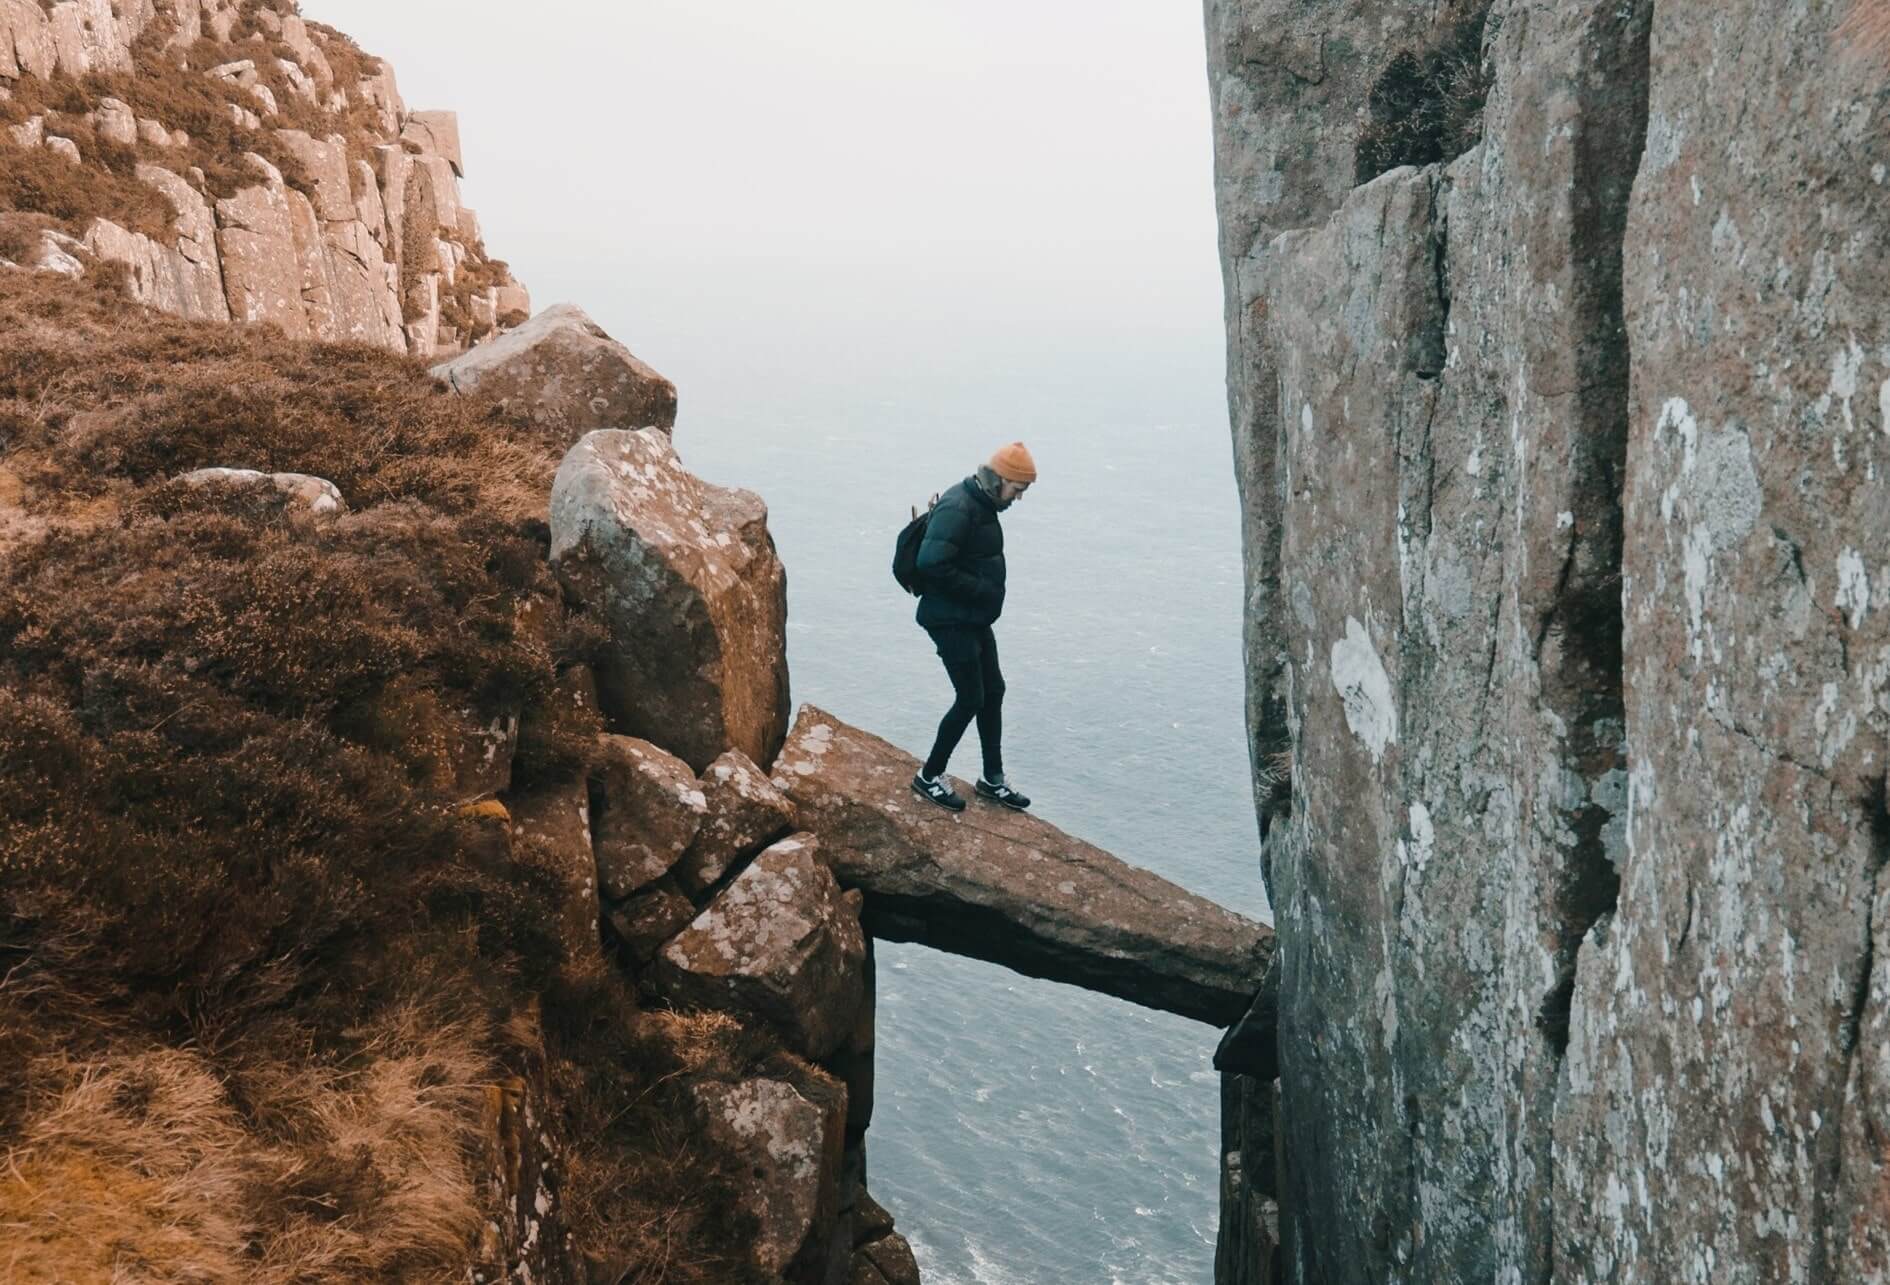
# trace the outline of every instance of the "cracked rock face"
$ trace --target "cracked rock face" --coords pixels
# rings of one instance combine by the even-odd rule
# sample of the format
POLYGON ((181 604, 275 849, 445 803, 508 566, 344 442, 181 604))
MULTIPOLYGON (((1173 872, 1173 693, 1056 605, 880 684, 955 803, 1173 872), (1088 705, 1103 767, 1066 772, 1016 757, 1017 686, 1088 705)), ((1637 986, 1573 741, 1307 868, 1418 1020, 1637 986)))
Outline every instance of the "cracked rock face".
POLYGON ((709 1142, 734 1158, 753 1181, 743 1185, 742 1208, 757 1219, 760 1232, 750 1249, 755 1266, 772 1280, 788 1273, 795 1279, 806 1279, 803 1272, 788 1272, 792 1264, 816 1256, 803 1250, 837 1208, 843 1145, 844 1090, 830 1084, 811 1098, 791 1084, 780 1080, 760 1079, 728 1084, 703 1082, 690 1090, 704 1119, 709 1142))
POLYGON ((844 895, 820 857, 818 841, 810 834, 798 834, 769 847, 657 955, 655 979, 660 993, 682 1005, 716 1009, 759 1019, 775 1029, 791 1049, 810 1059, 824 1059, 839 1049, 853 1031, 862 998, 866 945, 859 919, 858 894, 844 895))
POLYGON ((1890 62, 1862 47, 1847 4, 1813 4, 1787 13, 1749 0, 1729 0, 1704 23, 1663 5, 1655 8, 1648 138, 1627 228, 1626 306, 1633 363, 1623 586, 1630 797, 1619 909, 1583 952, 1564 1095, 1557 1111, 1557 1268, 1563 1279, 1684 1278, 1738 1263, 1768 1279, 1890 1280, 1890 882, 1882 781, 1890 745, 1890 135, 1890 62))
POLYGON ((699 772, 732 747, 757 763, 771 763, 785 733, 788 710, 785 575, 766 527, 766 506, 751 492, 713 487, 685 471, 666 433, 643 430, 588 433, 566 456, 556 476, 550 504, 551 556, 568 590, 606 621, 611 635, 609 654, 597 671, 602 706, 614 727, 661 745, 699 772))
POLYGON ((591 787, 595 813, 593 824, 599 879, 605 895, 620 900, 667 875, 695 839, 708 809, 702 788, 686 763, 649 742, 607 734, 599 740, 600 752, 591 787))
POLYGON ((793 802, 800 824, 821 835, 823 855, 844 885, 865 892, 868 927, 876 938, 915 941, 1225 1027, 1240 1018, 1257 990, 1273 946, 1268 929, 1061 832, 1041 819, 980 802, 958 817, 913 798, 908 785, 919 764, 898 749, 811 706, 803 706, 775 769, 775 782, 793 802))
POLYGON ((739 750, 729 750, 702 772, 701 787, 706 803, 706 814, 700 829, 676 870, 680 881, 692 894, 700 894, 720 879, 740 858, 750 855, 794 826, 794 812, 791 803, 759 768, 739 750))
POLYGON ((1266 844, 1281 953, 1281 1241, 1289 1280, 1712 1280, 1737 1267, 1760 1279, 1886 1279, 1886 1080, 1883 778, 1890 721, 1890 645, 1880 609, 1890 585, 1890 368, 1883 61, 1860 62, 1836 31, 1849 7, 1679 6, 1498 0, 1489 13, 1483 140, 1461 158, 1343 190, 1357 88, 1307 75, 1311 55, 1253 33, 1322 31, 1323 49, 1382 68, 1424 32, 1342 6, 1254 1, 1208 6, 1229 306, 1230 398, 1247 525, 1249 710, 1257 763, 1290 746, 1293 801, 1266 844))
MULTIPOLYGON (((577 306, 554 305, 502 337, 434 368, 433 373, 463 393, 478 390, 527 415, 536 423, 559 431, 568 442, 591 430, 655 428, 668 432, 676 421, 677 393, 673 384, 610 337, 577 306)), ((442 212, 441 223, 451 225, 442 212)))

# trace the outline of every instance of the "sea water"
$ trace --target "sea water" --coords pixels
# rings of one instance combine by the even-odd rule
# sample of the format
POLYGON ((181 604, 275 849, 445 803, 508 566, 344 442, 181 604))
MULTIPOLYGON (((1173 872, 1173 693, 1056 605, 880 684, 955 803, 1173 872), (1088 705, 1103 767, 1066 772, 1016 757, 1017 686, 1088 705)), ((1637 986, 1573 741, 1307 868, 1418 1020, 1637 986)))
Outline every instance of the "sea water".
MULTIPOLYGON (((959 480, 998 444, 1022 438, 1037 457, 1041 481, 1003 516, 1009 576, 1007 606, 995 629, 1008 688, 1004 708, 1006 769, 1046 821, 1241 913, 1267 920, 1245 747, 1240 532, 1217 350, 1198 350, 1158 371, 1111 361, 1067 369, 868 380, 858 376, 710 392, 687 405, 675 439, 686 464, 709 481, 758 490, 788 575, 792 693, 923 758, 952 690, 890 569, 893 540, 913 505, 959 480)), ((869 1187, 914 1245, 928 1285, 1197 1285, 1211 1280, 1218 1211, 1219 1078, 1210 1065, 1218 1029, 911 944, 879 944, 875 1114, 867 1140, 869 1187)), ((969 782, 980 767, 975 726, 952 759, 952 773, 969 782)))

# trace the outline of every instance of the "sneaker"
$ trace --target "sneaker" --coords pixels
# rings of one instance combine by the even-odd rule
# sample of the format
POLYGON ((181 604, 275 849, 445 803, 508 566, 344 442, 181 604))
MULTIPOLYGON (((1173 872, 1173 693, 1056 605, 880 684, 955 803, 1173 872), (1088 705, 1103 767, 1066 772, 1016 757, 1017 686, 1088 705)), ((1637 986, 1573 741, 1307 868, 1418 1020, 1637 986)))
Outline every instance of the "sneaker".
POLYGON ((929 780, 921 773, 915 775, 911 783, 912 790, 923 798, 952 812, 962 812, 967 806, 966 801, 952 789, 943 775, 929 780))
POLYGON ((975 783, 975 791, 979 796, 996 802, 1012 810, 1023 811, 1029 808, 1031 800, 1014 789, 1007 782, 1000 780, 994 783, 981 776, 975 783))

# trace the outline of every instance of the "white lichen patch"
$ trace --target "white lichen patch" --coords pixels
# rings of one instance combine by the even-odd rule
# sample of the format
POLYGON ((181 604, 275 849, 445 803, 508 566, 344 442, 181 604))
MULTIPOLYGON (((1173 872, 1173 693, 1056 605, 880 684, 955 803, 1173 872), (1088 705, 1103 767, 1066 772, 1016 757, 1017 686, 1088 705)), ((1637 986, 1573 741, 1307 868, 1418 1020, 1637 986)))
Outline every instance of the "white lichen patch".
POLYGON ((1846 548, 1837 559, 1837 586, 1835 607, 1846 614, 1851 628, 1858 629, 1869 609, 1871 592, 1869 573, 1862 558, 1855 550, 1846 548))
POLYGON ((1347 617, 1347 636, 1334 644, 1331 651, 1330 670, 1332 683, 1343 704, 1348 727, 1367 747, 1375 763, 1381 761, 1385 749, 1397 739, 1398 721, 1389 678, 1365 628, 1355 618, 1347 617))

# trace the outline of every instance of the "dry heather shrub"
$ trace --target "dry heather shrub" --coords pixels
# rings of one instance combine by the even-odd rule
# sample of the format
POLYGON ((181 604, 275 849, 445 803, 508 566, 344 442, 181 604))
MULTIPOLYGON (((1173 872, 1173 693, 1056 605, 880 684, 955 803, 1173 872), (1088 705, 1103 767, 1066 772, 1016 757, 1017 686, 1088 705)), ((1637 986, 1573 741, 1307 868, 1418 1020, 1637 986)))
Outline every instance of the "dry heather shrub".
POLYGON ((107 1279, 121 1272, 143 1279, 278 1283, 448 1279, 456 1272, 481 1215, 471 1129, 481 1085, 496 1077, 486 1030, 411 1008, 396 1008, 379 1019, 350 1059, 336 1064, 261 1056, 248 1067, 248 1092, 265 1094, 272 1120, 260 1123, 242 1112, 223 1070, 199 1052, 165 1047, 113 1053, 82 1061, 60 1056, 44 1057, 31 1068, 36 1088, 0 1176, 0 1225, 9 1226, 8 1250, 0 1252, 8 1280, 107 1279))
POLYGON ((800 1072, 775 1045, 722 1014, 639 1013, 622 977, 601 968, 566 974, 547 997, 545 1039, 565 1133, 586 1142, 568 1158, 564 1201, 567 1225, 581 1229, 586 1253, 605 1270, 592 1275, 646 1285, 740 1285, 752 1278, 745 1251, 756 1231, 747 1217, 733 1212, 743 1177, 725 1170, 703 1147, 685 1081, 703 1075, 731 1079, 763 1071, 792 1076, 800 1072), (639 1075, 627 1078, 611 1068, 637 1066, 639 1075))
POLYGON ((1484 108, 1493 77, 1483 61, 1483 46, 1489 11, 1489 3, 1477 3, 1469 11, 1442 18, 1425 46, 1399 52, 1375 82, 1368 98, 1369 121, 1360 133, 1355 155, 1356 179, 1362 183, 1404 165, 1425 165, 1452 160, 1476 145, 1482 137, 1484 108))
POLYGON ((77 236, 94 217, 104 217, 129 229, 159 238, 167 236, 175 216, 170 204, 156 190, 99 162, 102 152, 87 127, 58 131, 76 137, 86 162, 77 165, 50 149, 20 147, 9 141, 0 141, 0 211, 44 215, 77 236))
POLYGON ((519 786, 577 780, 598 730, 594 714, 556 697, 556 668, 594 650, 601 631, 580 617, 548 641, 519 627, 518 601, 557 592, 544 561, 552 446, 435 383, 416 363, 366 349, 289 343, 272 329, 183 323, 133 309, 99 274, 77 283, 0 273, 0 468, 25 480, 26 504, 61 529, 0 556, 0 1052, 0 1143, 28 1178, 0 1174, 0 1219, 30 1233, 0 1236, 0 1277, 300 1282, 442 1280, 463 1262, 480 1195, 467 1167, 477 1085, 536 1065, 518 1015, 542 1007, 546 1123, 563 1148, 561 1204, 579 1242, 635 1280, 730 1285, 746 1271, 730 1181, 694 1136, 680 1075, 793 1066, 726 1019, 647 1017, 600 956, 584 966, 560 957, 557 889, 517 861, 495 867, 485 834, 414 754, 393 693, 425 691, 432 710, 522 709, 519 786), (339 483, 354 511, 317 524, 254 492, 176 486, 175 473, 211 463, 318 473, 339 483))

